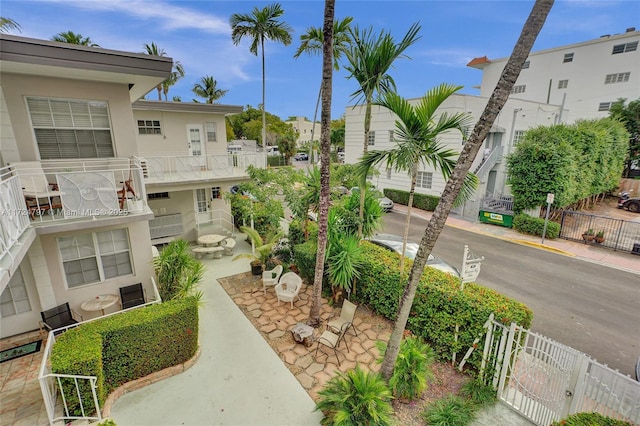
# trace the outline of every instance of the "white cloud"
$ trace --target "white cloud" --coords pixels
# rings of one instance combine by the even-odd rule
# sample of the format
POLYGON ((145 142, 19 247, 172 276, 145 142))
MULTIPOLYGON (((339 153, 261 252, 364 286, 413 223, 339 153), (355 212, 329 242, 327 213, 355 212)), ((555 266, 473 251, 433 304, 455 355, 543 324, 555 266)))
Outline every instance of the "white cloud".
POLYGON ((52 3, 59 3, 81 9, 97 11, 124 13, 142 20, 157 20, 161 29, 167 30, 194 29, 217 34, 230 34, 230 27, 227 19, 204 13, 185 7, 173 5, 162 1, 154 2, 139 0, 119 0, 99 1, 77 0, 47 0, 52 3))

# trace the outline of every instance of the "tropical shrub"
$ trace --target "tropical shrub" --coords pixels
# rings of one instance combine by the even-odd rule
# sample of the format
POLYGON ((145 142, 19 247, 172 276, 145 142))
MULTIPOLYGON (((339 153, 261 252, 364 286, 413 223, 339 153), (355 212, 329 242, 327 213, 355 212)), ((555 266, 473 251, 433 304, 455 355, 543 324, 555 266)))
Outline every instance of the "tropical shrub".
POLYGON ((322 425, 378 425, 383 426, 392 424, 393 409, 391 403, 391 393, 381 376, 377 373, 363 371, 357 364, 355 369, 343 373, 339 371, 325 386, 318 394, 319 398, 315 410, 321 410, 325 416, 322 421, 322 425))
POLYGON ((203 294, 196 290, 204 275, 204 267, 202 263, 193 256, 188 242, 181 240, 174 240, 160 251, 159 256, 154 259, 154 266, 158 280, 158 289, 160 296, 163 301, 195 295, 200 300, 203 294))
MULTIPOLYGON (((528 307, 493 290, 474 283, 465 284, 464 291, 460 291, 460 282, 458 278, 432 268, 425 268, 418 287, 407 325, 407 329, 430 344, 439 360, 450 360, 452 352, 463 353, 473 345, 474 339, 484 331, 483 326, 491 313, 495 313, 495 319, 506 325, 515 322, 525 328, 530 328, 533 315, 528 307), (454 338, 456 325, 459 325, 458 340, 454 338)), ((363 242, 363 265, 357 292, 353 299, 369 306, 375 312, 393 321, 396 317, 399 300, 403 291, 399 274, 399 255, 367 242, 363 242)), ((474 351, 467 363, 479 370, 482 355, 480 351, 474 351)), ((405 275, 407 277, 413 262, 408 258, 405 263, 405 275)))
MULTIPOLYGON (((393 374, 389 381, 389 385, 395 398, 403 398, 411 400, 417 399, 427 387, 427 381, 433 380, 433 373, 431 369, 435 356, 433 350, 421 338, 414 336, 409 336, 402 340, 399 353, 394 368, 393 374)), ((378 361, 381 363, 384 357, 386 350, 386 343, 378 340, 377 344, 381 357, 378 361)))
POLYGON ((579 413, 571 415, 565 419, 552 423, 551 426, 631 426, 632 423, 607 417, 595 412, 588 413, 579 413))
MULTIPOLYGON (((69 330, 57 337, 51 353, 51 368, 54 373, 93 376, 97 377, 97 391, 98 401, 102 405, 110 392, 122 384, 175 365, 183 363, 195 355, 198 345, 198 302, 195 296, 136 309, 100 319, 69 330)), ((66 401, 72 413, 80 414, 80 402, 72 379, 63 379, 63 385, 66 401)), ((85 410, 95 410, 91 391, 86 381, 80 381, 80 397, 85 410)))
POLYGON ((545 205, 547 193, 555 193, 554 206, 559 208, 564 207, 596 195, 617 189, 627 153, 629 136, 623 124, 611 118, 579 121, 572 125, 559 125, 547 127, 538 127, 527 131, 514 152, 507 158, 508 180, 514 199, 514 208, 516 212, 545 205))
MULTIPOLYGON (((541 218, 536 218, 523 213, 516 215, 513 220, 513 228, 519 232, 525 234, 542 236, 544 229, 544 224, 545 220, 541 218)), ((558 237, 560 233, 560 224, 552 221, 548 221, 547 225, 545 238, 554 239, 558 237)))
MULTIPOLYGON (((427 211, 434 211, 441 198, 435 196, 417 193, 414 193, 413 203, 412 206, 419 209, 427 211)), ((406 205, 408 205, 409 197, 409 191, 404 191, 402 190, 385 188, 383 191, 385 196, 392 200, 395 203, 406 205)))
POLYGON ((452 395, 449 397, 435 401, 426 408, 422 415, 427 425, 442 426, 461 426, 470 425, 475 418, 475 408, 473 403, 458 396, 452 395))
POLYGON ((264 237, 259 234, 257 230, 247 227, 241 226, 240 230, 247 235, 252 242, 254 247, 254 253, 242 253, 234 257, 233 261, 243 258, 252 260, 251 264, 269 265, 274 255, 273 252, 273 248, 283 235, 280 233, 265 235, 264 237))

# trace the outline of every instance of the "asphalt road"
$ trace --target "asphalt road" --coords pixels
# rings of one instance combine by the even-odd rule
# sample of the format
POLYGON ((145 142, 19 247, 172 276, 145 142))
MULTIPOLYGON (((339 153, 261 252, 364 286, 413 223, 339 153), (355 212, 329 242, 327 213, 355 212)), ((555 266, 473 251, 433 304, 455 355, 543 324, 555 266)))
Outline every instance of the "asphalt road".
MULTIPOLYGON (((635 365, 640 355, 640 277, 632 273, 567 256, 451 227, 446 225, 434 248, 433 255, 442 259, 454 266, 461 269, 464 247, 466 243, 474 254, 485 257, 477 282, 524 303, 534 311, 532 330, 585 353, 605 364, 634 378, 635 365)), ((385 217, 384 232, 402 235, 406 215, 398 212, 390 212, 385 217)), ((419 243, 427 224, 427 220, 411 217, 410 240, 419 243)))

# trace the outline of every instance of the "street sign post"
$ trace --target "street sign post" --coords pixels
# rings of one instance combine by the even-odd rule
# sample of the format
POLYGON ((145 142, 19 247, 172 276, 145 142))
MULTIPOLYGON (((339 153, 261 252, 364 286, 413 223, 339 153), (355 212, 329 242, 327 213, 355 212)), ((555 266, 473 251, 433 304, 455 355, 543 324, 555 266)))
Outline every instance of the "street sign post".
POLYGON ((547 193, 547 197, 546 202, 547 202, 547 206, 544 224, 542 236, 541 244, 544 244, 546 232, 548 221, 549 213, 551 205, 554 201, 554 193, 547 193))

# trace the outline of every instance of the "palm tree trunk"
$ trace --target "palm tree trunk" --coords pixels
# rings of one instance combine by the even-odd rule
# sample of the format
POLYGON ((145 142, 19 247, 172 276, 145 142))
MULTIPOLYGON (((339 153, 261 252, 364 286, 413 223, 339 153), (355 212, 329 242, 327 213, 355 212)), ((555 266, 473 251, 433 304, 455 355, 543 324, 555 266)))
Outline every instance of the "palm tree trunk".
POLYGON ((266 144, 266 121, 265 88, 265 61, 264 42, 264 38, 265 37, 261 36, 261 41, 262 63, 262 134, 262 145, 264 149, 267 145, 266 144))
POLYGON ((462 187, 464 178, 468 171, 490 129, 507 100, 511 90, 532 47, 555 0, 536 0, 532 10, 523 28, 520 36, 496 86, 481 116, 475 126, 469 141, 465 145, 453 171, 446 185, 441 198, 425 231, 400 302, 398 313, 380 371, 384 379, 388 382, 391 377, 399 351, 401 341, 424 266, 444 226, 456 198, 462 187))
MULTIPOLYGON (((372 101, 370 97, 371 96, 367 96, 366 103, 365 115, 364 120, 364 138, 363 155, 368 152, 368 143, 370 128, 371 121, 372 101)), ((362 177, 360 192, 359 224, 358 225, 358 236, 362 238, 364 215, 365 194, 366 186, 366 176, 362 177)))
POLYGON ((403 280, 404 272, 404 268, 405 252, 408 238, 410 222, 412 206, 414 195, 417 176, 417 163, 413 169, 411 173, 411 184, 409 194, 408 204, 407 215, 405 222, 405 226, 403 238, 403 242, 402 251, 400 259, 400 277, 401 283, 403 280))
POLYGON ((321 184, 318 225, 318 242, 315 273, 313 288, 313 299, 307 324, 318 328, 321 321, 320 316, 322 281, 324 273, 324 264, 327 244, 329 195, 330 161, 329 162, 332 89, 333 57, 333 26, 335 6, 335 0, 325 0, 324 27, 322 89, 321 138, 321 161, 320 174, 321 184))
POLYGON ((156 86, 156 87, 158 95, 158 100, 161 101, 162 101, 162 84, 156 86))

